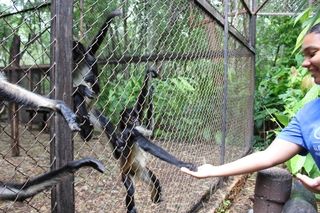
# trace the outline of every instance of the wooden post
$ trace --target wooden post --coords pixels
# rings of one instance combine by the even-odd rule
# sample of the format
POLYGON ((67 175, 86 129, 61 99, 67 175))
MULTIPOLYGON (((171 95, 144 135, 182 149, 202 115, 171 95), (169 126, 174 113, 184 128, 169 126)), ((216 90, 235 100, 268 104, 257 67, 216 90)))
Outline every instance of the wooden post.
MULTIPOLYGON (((15 103, 10 103, 9 106, 9 118, 11 125, 11 148, 12 156, 15 157, 20 155, 19 144, 19 114, 18 105, 15 103)), ((14 35, 12 45, 10 49, 10 61, 12 69, 9 73, 9 81, 12 83, 17 83, 19 79, 18 73, 17 70, 19 68, 20 64, 20 47, 21 41, 19 36, 18 35, 14 35)))
MULTIPOLYGON (((51 5, 52 18, 51 33, 52 44, 51 55, 51 63, 54 67, 51 76, 51 84, 54 89, 54 93, 53 98, 65 101, 71 107, 72 81, 72 22, 73 0, 52 0, 51 5)), ((51 155, 52 169, 56 169, 61 167, 69 161, 73 160, 73 144, 71 131, 67 124, 61 115, 56 114, 51 125, 51 155)), ((55 213, 72 213, 75 211, 74 198, 74 185, 73 187, 74 178, 71 174, 70 177, 66 178, 52 190, 51 211, 55 213)))

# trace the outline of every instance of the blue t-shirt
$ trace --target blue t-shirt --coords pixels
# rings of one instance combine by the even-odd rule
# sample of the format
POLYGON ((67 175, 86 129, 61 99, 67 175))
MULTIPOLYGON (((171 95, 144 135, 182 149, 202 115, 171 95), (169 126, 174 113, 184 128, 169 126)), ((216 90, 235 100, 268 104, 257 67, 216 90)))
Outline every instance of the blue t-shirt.
POLYGON ((293 118, 290 122, 288 126, 283 129, 276 137, 296 144, 300 146, 305 150, 298 154, 302 155, 306 155, 308 152, 312 155, 319 169, 320 167, 320 99, 318 98, 306 104, 293 118))

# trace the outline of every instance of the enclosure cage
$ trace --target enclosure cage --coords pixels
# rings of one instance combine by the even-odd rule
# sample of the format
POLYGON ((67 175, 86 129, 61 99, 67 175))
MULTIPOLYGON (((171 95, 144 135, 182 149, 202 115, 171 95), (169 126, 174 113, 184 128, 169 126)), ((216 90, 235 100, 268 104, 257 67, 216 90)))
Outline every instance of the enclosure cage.
MULTIPOLYGON (((39 0, 0 0, 0 46, 0 66, 10 82, 15 83, 33 92, 63 101, 72 106, 72 75, 74 67, 72 52, 72 40, 79 41, 87 47, 105 21, 108 14, 117 9, 122 11, 122 15, 113 19, 110 27, 96 55, 99 74, 100 93, 94 105, 117 126, 123 109, 134 105, 144 82, 146 70, 152 67, 156 69, 160 77, 152 79, 152 121, 145 116, 144 123, 152 129, 151 141, 182 160, 196 164, 210 163, 217 165, 237 159, 250 152, 253 133, 253 111, 255 56, 255 21, 259 13, 270 14, 284 5, 282 13, 295 13, 305 8, 310 2, 293 1, 215 0, 171 0, 157 1, 135 0, 76 0, 72 1, 56 0, 49 1, 39 0)), ((8 212, 126 212, 125 196, 126 192, 121 180, 119 161, 114 158, 109 139, 103 133, 96 130, 92 139, 88 141, 81 140, 79 133, 71 133, 61 116, 44 109, 36 109, 11 103, 3 102, 0 123, 0 164, 0 181, 22 182, 42 173, 62 166, 72 159, 91 157, 99 160, 106 166, 106 172, 101 174, 88 168, 79 170, 74 176, 67 178, 51 191, 45 191, 21 203, 16 201, 0 201, 0 211, 8 212)), ((203 199, 212 194, 222 180, 217 178, 198 180, 183 174, 175 167, 148 154, 147 166, 159 178, 163 192, 163 201, 155 204, 151 201, 147 183, 135 181, 135 197, 136 207, 139 212, 196 212, 205 207, 203 199)))

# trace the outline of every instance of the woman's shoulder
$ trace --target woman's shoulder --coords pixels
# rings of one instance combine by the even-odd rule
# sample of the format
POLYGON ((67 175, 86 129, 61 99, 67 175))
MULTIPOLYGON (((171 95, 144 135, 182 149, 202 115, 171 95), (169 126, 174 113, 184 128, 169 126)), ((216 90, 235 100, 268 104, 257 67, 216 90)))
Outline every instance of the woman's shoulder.
POLYGON ((308 107, 306 108, 311 107, 320 107, 319 105, 320 103, 320 98, 317 98, 305 104, 303 108, 308 107))
POLYGON ((307 103, 300 109, 298 113, 300 114, 303 113, 301 114, 316 112, 314 111, 319 112, 320 110, 320 98, 317 98, 307 103))

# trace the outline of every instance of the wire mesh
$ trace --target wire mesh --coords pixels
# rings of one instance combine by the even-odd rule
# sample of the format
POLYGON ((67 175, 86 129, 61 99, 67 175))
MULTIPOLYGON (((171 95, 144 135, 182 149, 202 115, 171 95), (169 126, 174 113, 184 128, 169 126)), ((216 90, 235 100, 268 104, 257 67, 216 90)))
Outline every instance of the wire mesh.
POLYGON ((252 58, 253 58, 253 54, 246 49, 233 38, 230 38, 228 46, 230 52, 234 51, 236 56, 228 58, 228 81, 227 104, 227 132, 225 142, 226 146, 225 161, 229 162, 239 158, 239 154, 242 155, 247 151, 250 145, 249 141, 251 141, 252 131, 253 112, 252 105, 254 85, 254 75, 251 73, 254 66, 252 58))
MULTIPOLYGON (((0 1, 1 44, 0 63, 1 71, 5 72, 9 81, 14 82, 27 89, 47 96, 50 92, 49 75, 50 67, 48 66, 50 59, 50 7, 44 2, 24 1, 24 5, 16 3, 13 1, 0 1)), ((1 114, 1 129, 0 133, 1 143, 0 161, 1 165, 0 169, 1 179, 10 182, 21 182, 27 180, 36 174, 40 174, 50 170, 49 155, 49 150, 50 139, 47 133, 48 127, 48 119, 52 115, 45 111, 35 111, 35 109, 21 106, 15 106, 14 109, 12 104, 4 103, 4 110, 1 114), (19 121, 18 130, 14 134, 13 130, 15 125, 14 122, 19 121), (18 137, 13 136, 17 134, 18 137)), ((19 211, 31 211, 40 212, 50 209, 50 195, 46 191, 42 196, 33 198, 25 202, 23 206, 16 202, 0 202, 0 210, 4 212, 10 212, 14 209, 19 209, 19 211)))
MULTIPOLYGON (((191 1, 178 0, 150 1, 133 0, 129 1, 75 0, 74 5, 73 35, 75 39, 88 46, 111 11, 120 8, 123 14, 114 18, 104 40, 97 53, 101 91, 93 105, 100 110, 118 128, 122 110, 134 106, 144 81, 146 70, 151 67, 156 67, 160 77, 152 79, 150 83, 154 89, 152 97, 154 122, 144 117, 144 125, 149 126, 153 133, 149 139, 181 160, 199 165, 205 163, 220 164, 223 157, 228 161, 238 158, 246 151, 250 145, 252 127, 249 122, 252 118, 253 68, 252 59, 254 55, 234 39, 230 38, 229 50, 228 79, 224 79, 224 68, 223 47, 224 30, 217 22, 191 1), (227 126, 226 141, 226 148, 222 149, 223 126, 225 121, 227 126), (224 106, 223 101, 227 97, 227 118, 223 117, 224 106), (228 92, 224 95, 224 85, 228 83, 228 92)), ((0 22, 3 29, 1 36, 0 67, 7 73, 13 70, 20 75, 17 78, 21 86, 40 94, 49 95, 54 85, 50 85, 50 50, 51 46, 50 29, 50 1, 18 1, 1 2, 0 22), (20 37, 21 42, 20 51, 21 59, 18 67, 12 67, 10 60, 10 47, 15 35, 20 37)), ((76 212, 125 212, 127 207, 125 200, 126 191, 121 179, 120 161, 113 157, 114 150, 110 146, 110 141, 103 132, 96 130, 92 139, 84 142, 76 132, 74 135, 74 158, 95 157, 105 164, 107 171, 102 175, 87 169, 76 172, 75 180, 75 202, 76 212)), ((1 129, 0 174, 1 180, 12 181, 22 181, 50 169, 50 138, 47 130, 51 113, 19 107, 19 157, 11 157, 12 134, 10 130, 12 116, 8 115, 9 105, 5 103, 5 113, 1 114, 1 129)), ((179 172, 177 168, 162 161, 148 153, 146 165, 160 180, 163 192, 163 201, 158 204, 152 203, 148 185, 138 180, 134 181, 136 206, 139 212, 186 212, 199 201, 200 196, 207 192, 217 179, 196 180, 179 172)), ((50 212, 50 192, 46 191, 22 203, 12 202, 0 202, 0 210, 7 212, 17 210, 23 212, 50 212)), ((232 1, 230 12, 230 23, 244 35, 248 37, 248 14, 239 14, 243 9, 242 1, 232 1)), ((217 9, 223 13, 223 7, 219 2, 217 9)))
MULTIPOLYGON (((243 35, 248 41, 249 39, 249 27, 250 15, 246 8, 244 4, 251 10, 251 1, 247 1, 231 0, 230 2, 229 0, 228 15, 228 21, 230 25, 234 26, 236 30, 243 35)), ((207 2, 214 7, 215 11, 216 10, 223 16, 225 8, 224 1, 222 0, 212 0, 207 2)))
POLYGON ((259 7, 263 5, 262 9, 259 11, 258 15, 273 15, 277 16, 282 15, 289 15, 291 16, 296 15, 300 12, 301 12, 307 8, 311 2, 312 1, 305 0, 301 1, 289 0, 284 1, 272 0, 264 1, 266 0, 258 0, 257 3, 257 7, 259 7))

